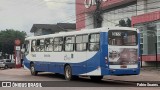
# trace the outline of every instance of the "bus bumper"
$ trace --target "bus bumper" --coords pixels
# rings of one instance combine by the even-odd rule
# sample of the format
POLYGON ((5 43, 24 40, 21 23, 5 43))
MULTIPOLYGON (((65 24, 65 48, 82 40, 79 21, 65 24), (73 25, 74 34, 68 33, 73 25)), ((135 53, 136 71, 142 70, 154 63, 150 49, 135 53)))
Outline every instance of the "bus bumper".
POLYGON ((101 73, 103 75, 116 75, 120 76, 127 75, 139 75, 140 73, 140 69, 136 68, 130 69, 114 69, 102 68, 101 73))
POLYGON ((127 70, 123 69, 110 69, 109 72, 110 75, 138 75, 140 73, 140 69, 125 69, 127 70))

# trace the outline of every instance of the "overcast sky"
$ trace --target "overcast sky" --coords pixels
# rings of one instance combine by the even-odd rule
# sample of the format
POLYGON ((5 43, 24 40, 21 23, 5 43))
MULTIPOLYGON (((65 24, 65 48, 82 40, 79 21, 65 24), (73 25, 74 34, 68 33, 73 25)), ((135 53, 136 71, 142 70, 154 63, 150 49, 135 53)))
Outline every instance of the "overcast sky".
POLYGON ((30 32, 30 30, 33 24, 55 24, 59 22, 75 22, 75 4, 67 4, 73 2, 75 2, 75 0, 0 0, 0 30, 10 29, 14 29, 27 32, 28 35, 30 32), (60 2, 62 3, 57 3, 60 2), (51 2, 52 1, 54 2, 51 2))

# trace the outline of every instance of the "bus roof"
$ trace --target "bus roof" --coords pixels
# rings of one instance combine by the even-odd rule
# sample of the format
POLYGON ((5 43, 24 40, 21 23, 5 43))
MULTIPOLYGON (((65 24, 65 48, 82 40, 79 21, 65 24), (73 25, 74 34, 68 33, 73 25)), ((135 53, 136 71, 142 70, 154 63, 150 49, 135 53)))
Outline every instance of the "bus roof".
POLYGON ((93 33, 104 32, 108 32, 110 30, 128 30, 137 31, 139 33, 138 29, 137 28, 125 27, 101 27, 103 28, 89 29, 84 29, 77 31, 63 32, 56 33, 52 34, 43 35, 39 36, 35 36, 27 37, 26 40, 36 39, 47 38, 54 37, 69 36, 73 35, 86 34, 93 33))

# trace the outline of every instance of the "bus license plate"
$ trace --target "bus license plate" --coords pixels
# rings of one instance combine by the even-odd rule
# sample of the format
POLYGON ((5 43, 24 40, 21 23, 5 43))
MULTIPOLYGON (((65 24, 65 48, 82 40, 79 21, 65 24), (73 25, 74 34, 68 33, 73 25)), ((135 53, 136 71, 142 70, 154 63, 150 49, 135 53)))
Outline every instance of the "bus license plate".
POLYGON ((121 68, 127 68, 127 66, 125 65, 121 65, 121 68))

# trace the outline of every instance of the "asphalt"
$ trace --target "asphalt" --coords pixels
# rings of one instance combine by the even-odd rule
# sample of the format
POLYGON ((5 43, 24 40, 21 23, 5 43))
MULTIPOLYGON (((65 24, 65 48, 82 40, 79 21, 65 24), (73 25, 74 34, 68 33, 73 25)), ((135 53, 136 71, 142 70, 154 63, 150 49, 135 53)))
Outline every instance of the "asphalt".
MULTIPOLYGON (((58 75, 50 73, 41 73, 37 76, 32 76, 30 75, 30 71, 23 68, 20 68, 16 69, 9 69, 5 70, 1 69, 0 72, 0 81, 57 81, 53 84, 61 85, 63 82, 65 86, 73 85, 75 86, 76 85, 80 87, 65 87, 59 86, 58 88, 54 87, 49 88, 29 88, 31 90, 42 90, 40 89, 47 90, 54 90, 52 89, 59 90, 95 90, 160 90, 160 88, 158 87, 138 87, 134 86, 135 84, 135 82, 143 82, 144 80, 144 83, 154 81, 159 81, 160 84, 160 69, 152 68, 142 68, 141 71, 140 75, 124 76, 105 76, 103 80, 102 81, 97 83, 98 82, 93 82, 88 78, 82 78, 75 81, 65 83, 66 81, 63 75, 58 75), (60 82, 57 82, 58 81, 60 82), (61 84, 58 84, 59 83, 61 84), (82 86, 79 86, 80 85, 82 86)), ((2 90, 21 90, 22 88, 4 88, 0 88, 2 90)), ((28 88, 23 88, 23 89, 29 90, 28 89, 28 88)))
MULTIPOLYGON (((127 81, 160 81, 160 68, 156 69, 158 68, 150 67, 145 68, 147 67, 143 68, 141 68, 141 71, 139 75, 123 76, 106 76, 102 79, 105 80, 112 80, 127 81)), ((0 72, 1 76, 3 73, 4 75, 19 76, 30 76, 30 74, 29 70, 27 70, 23 68, 18 68, 13 69, 9 69, 5 70, 1 69, 0 72)), ((42 76, 44 75, 45 77, 45 73, 43 73, 42 76)), ((50 81, 52 80, 48 79, 46 79, 50 81)))

